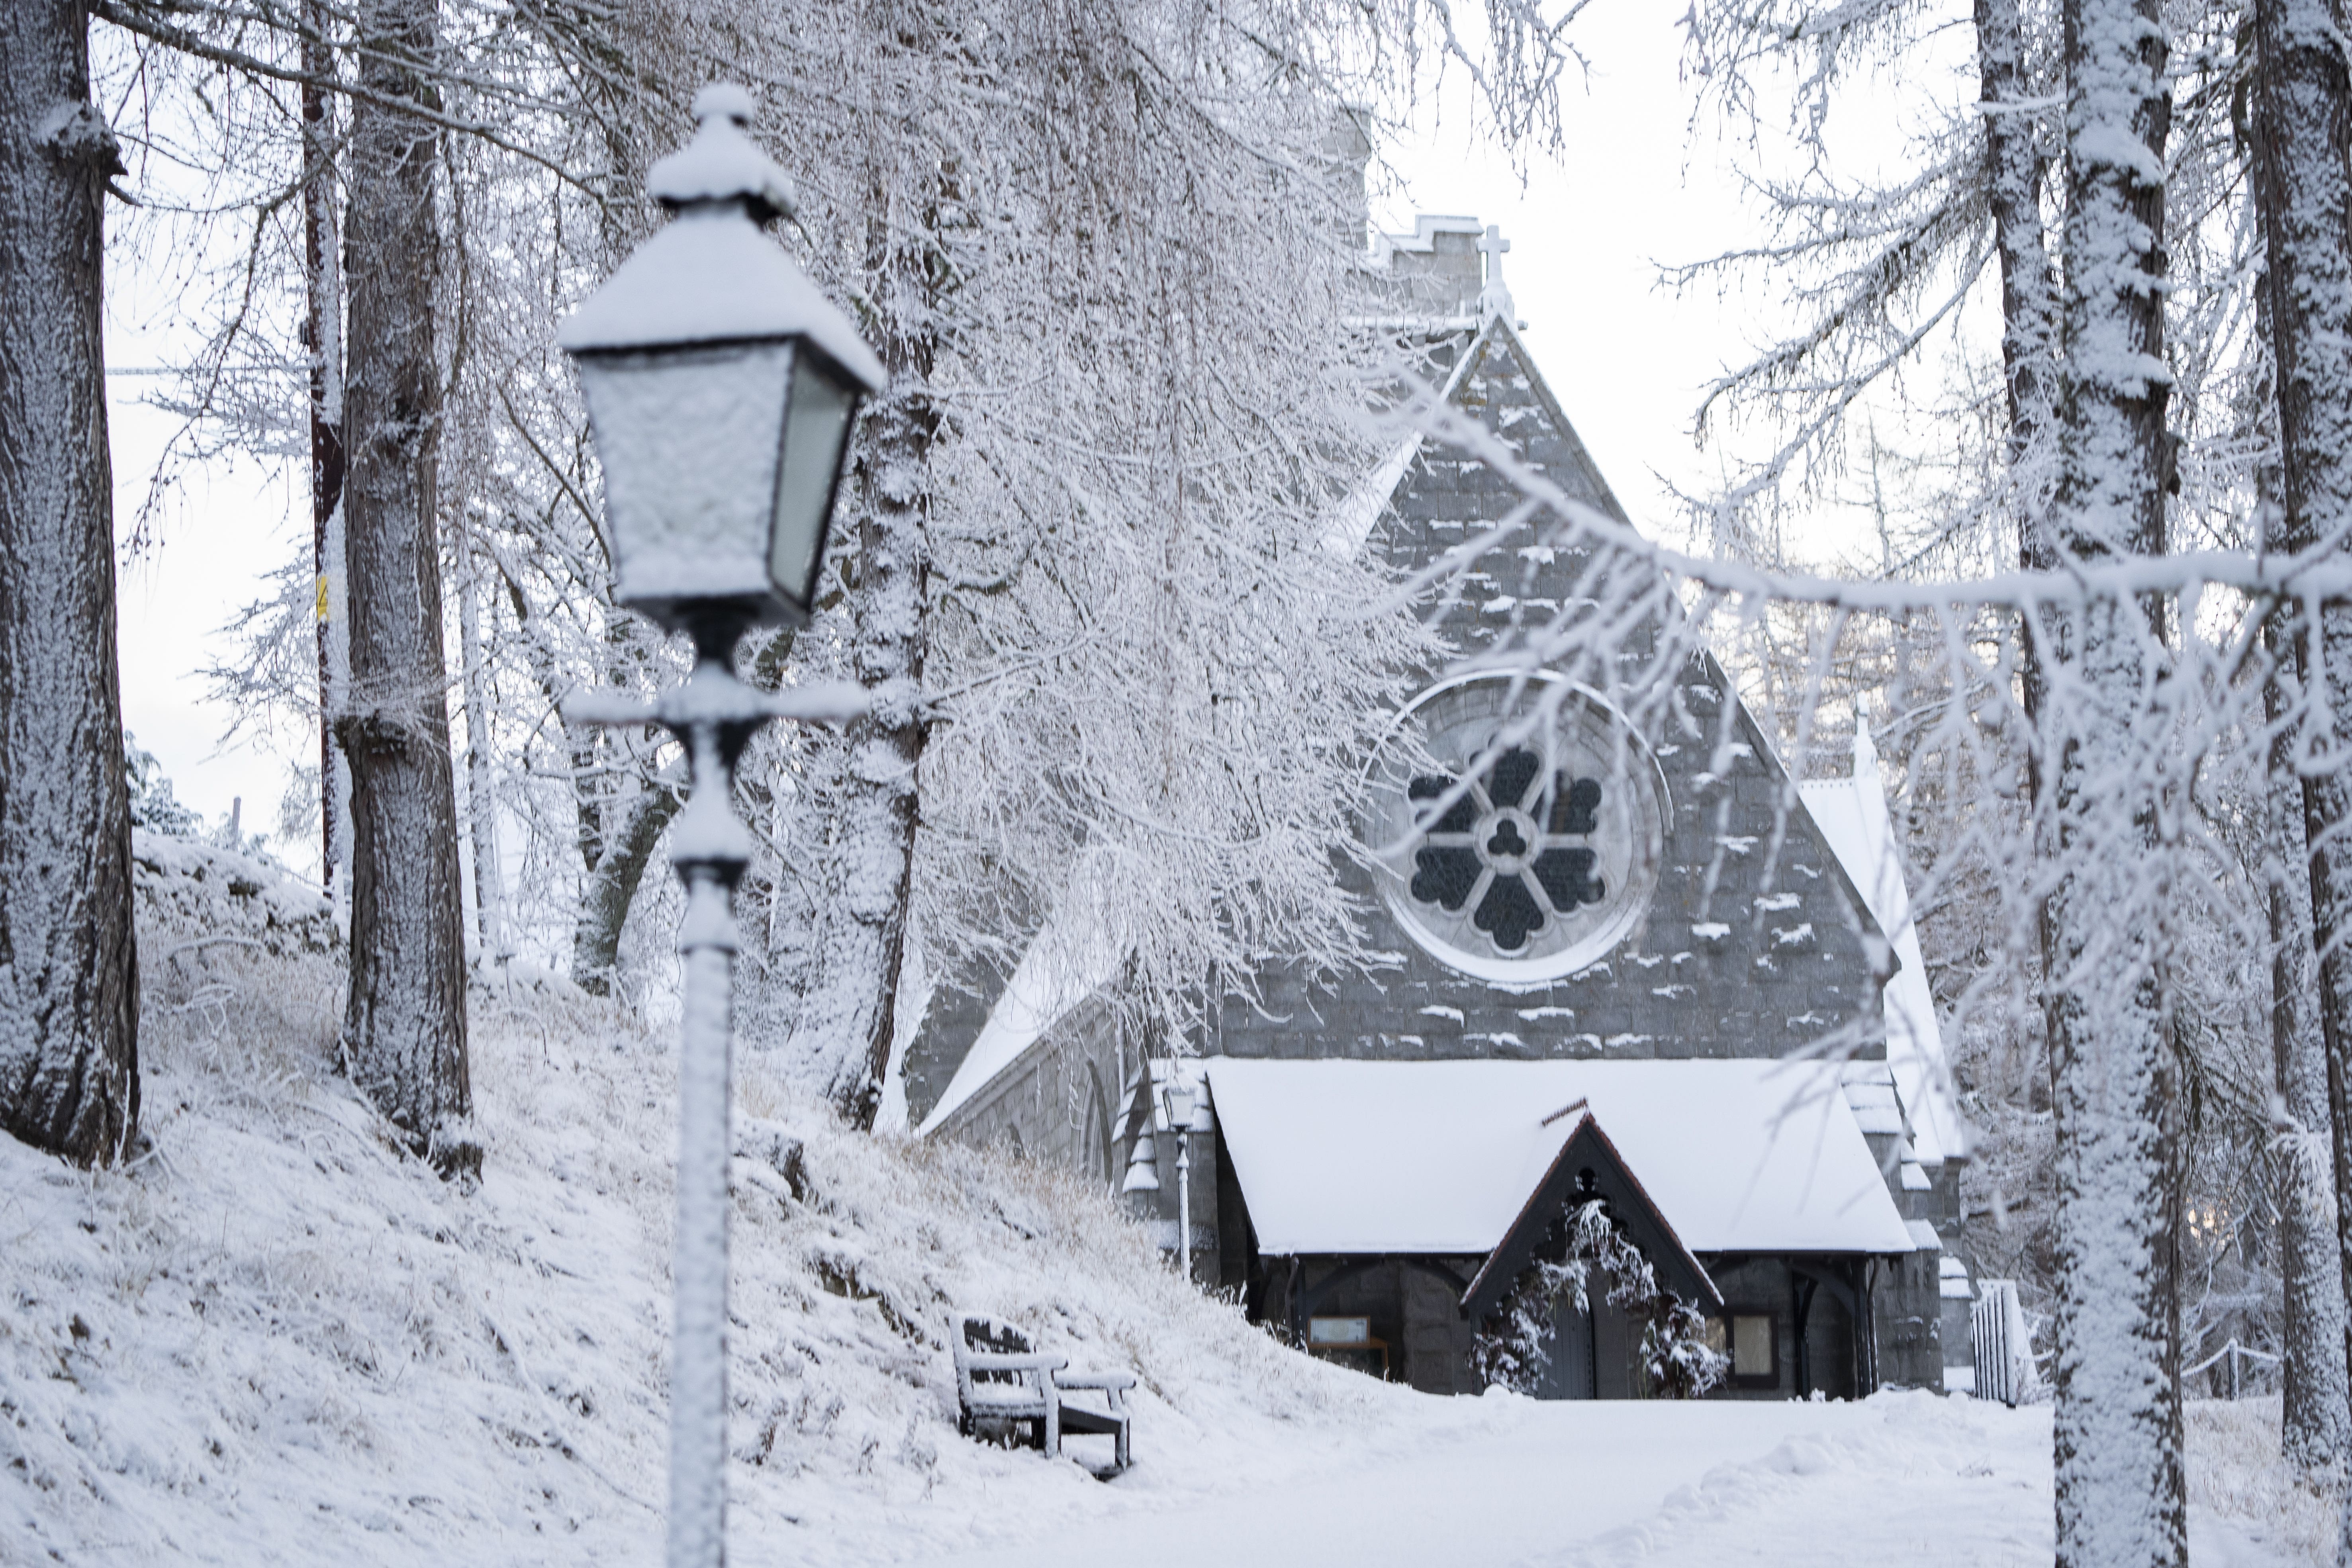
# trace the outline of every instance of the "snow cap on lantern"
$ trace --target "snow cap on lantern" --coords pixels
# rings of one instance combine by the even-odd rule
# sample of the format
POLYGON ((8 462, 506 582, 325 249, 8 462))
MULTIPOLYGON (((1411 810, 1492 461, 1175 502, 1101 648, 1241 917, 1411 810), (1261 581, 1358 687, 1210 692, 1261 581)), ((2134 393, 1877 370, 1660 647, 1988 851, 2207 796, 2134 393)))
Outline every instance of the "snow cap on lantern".
POLYGON ((613 564, 615 600, 674 629, 719 606, 762 624, 800 624, 809 611, 844 453, 858 401, 883 387, 886 371, 850 322, 761 227, 794 209, 791 181, 746 133, 753 100, 739 86, 710 85, 693 105, 700 128, 688 146, 655 164, 649 188, 673 216, 569 318, 558 338, 580 373, 605 482, 605 516, 599 529, 613 564))

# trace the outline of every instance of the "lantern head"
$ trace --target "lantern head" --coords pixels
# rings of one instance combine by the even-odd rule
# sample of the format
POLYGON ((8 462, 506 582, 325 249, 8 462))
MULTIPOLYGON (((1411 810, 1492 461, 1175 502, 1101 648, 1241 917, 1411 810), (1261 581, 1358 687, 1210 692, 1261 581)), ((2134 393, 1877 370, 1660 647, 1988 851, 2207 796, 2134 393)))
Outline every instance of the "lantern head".
POLYGON ((883 388, 885 369, 851 324, 761 227, 794 210, 790 181, 745 132, 753 103, 742 88, 714 84, 697 96, 698 133, 688 147, 656 163, 649 186, 673 216, 574 312, 558 337, 580 374, 605 486, 605 516, 598 526, 614 574, 614 599, 675 630, 715 613, 751 624, 803 624, 809 615, 851 426, 861 399, 883 388))

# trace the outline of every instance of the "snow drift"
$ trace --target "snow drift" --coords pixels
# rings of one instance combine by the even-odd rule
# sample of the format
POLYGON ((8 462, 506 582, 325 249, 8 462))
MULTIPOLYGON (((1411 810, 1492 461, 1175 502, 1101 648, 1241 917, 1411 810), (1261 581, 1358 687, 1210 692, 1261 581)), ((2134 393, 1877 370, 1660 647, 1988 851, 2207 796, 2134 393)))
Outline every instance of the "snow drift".
MULTIPOLYGON (((304 916, 321 906, 257 863, 154 840, 142 842, 147 1149, 123 1171, 87 1174, 0 1139, 0 1563, 655 1562, 665 1499, 670 1173, 675 1121, 670 1044, 557 979, 530 975, 474 992, 476 1091, 488 1157, 478 1189, 457 1190, 395 1152, 387 1130, 333 1068, 341 965, 304 916)), ((1198 1466, 1221 1435, 1301 1418, 1352 1426, 1408 1397, 1283 1350, 1223 1304, 1181 1289, 1147 1239, 1099 1197, 1016 1161, 856 1135, 787 1097, 754 1053, 739 1067, 730 1490, 735 1557, 745 1563, 912 1559, 1112 1507, 1198 1466), (1139 1472, 1107 1488, 1077 1468, 957 1438, 949 1324, 966 1310, 1008 1318, 1075 1361, 1135 1370, 1139 1472)))

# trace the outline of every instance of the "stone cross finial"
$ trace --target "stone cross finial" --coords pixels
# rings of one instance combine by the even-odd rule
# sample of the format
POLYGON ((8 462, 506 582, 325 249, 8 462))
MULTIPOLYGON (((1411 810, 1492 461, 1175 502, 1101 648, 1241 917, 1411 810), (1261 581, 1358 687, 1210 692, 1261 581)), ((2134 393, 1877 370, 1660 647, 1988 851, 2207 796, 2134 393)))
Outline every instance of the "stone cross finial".
POLYGON ((1485 255, 1486 263, 1486 280, 1478 300, 1482 317, 1503 316, 1509 319, 1515 313, 1512 298, 1503 279, 1502 256, 1511 248, 1511 242, 1502 236, 1498 225, 1488 225, 1475 247, 1485 255))

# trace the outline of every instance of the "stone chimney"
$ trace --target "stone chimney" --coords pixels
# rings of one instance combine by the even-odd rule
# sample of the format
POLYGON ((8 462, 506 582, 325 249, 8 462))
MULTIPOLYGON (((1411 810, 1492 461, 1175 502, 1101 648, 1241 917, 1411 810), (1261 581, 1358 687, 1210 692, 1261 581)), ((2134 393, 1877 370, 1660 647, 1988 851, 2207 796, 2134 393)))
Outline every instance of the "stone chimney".
POLYGON ((1414 231, 1406 235, 1375 234, 1366 263, 1386 310, 1397 316, 1433 321, 1483 321, 1480 301, 1486 283, 1482 241, 1486 229, 1474 216, 1416 215, 1414 231))
POLYGON ((1345 105, 1335 113, 1321 148, 1342 244, 1363 257, 1360 278, 1362 306, 1368 317, 1419 327, 1480 325, 1491 314, 1513 315, 1513 305, 1502 280, 1501 255, 1510 247, 1499 233, 1469 216, 1417 214, 1412 232, 1395 236, 1372 229, 1369 211, 1368 172, 1373 148, 1370 134, 1370 110, 1345 105))
POLYGON ((1333 196, 1339 239, 1349 253, 1361 253, 1367 248, 1370 233, 1368 168, 1373 147, 1367 128, 1370 109, 1356 105, 1343 105, 1336 111, 1321 149, 1325 163, 1326 177, 1333 196))

